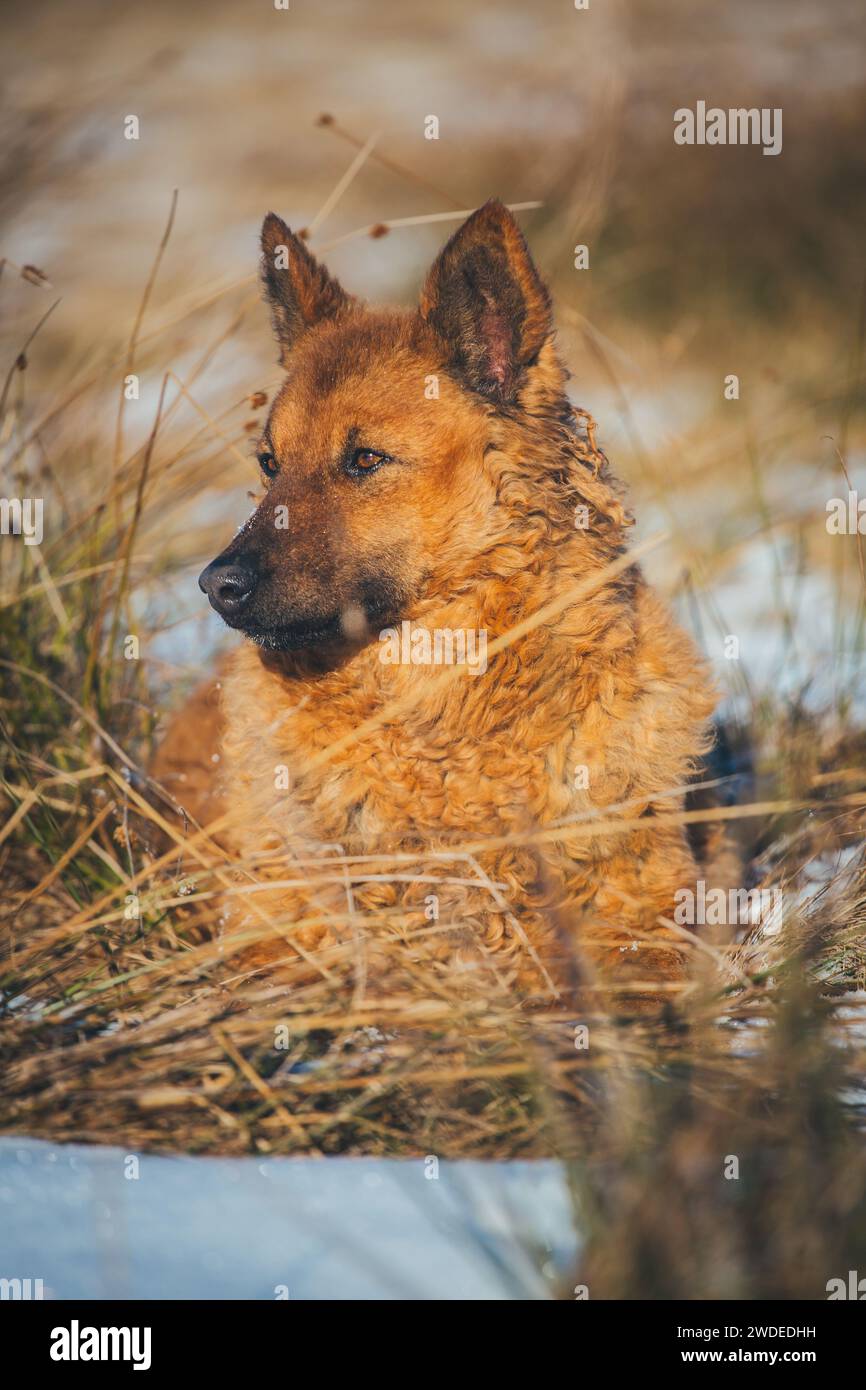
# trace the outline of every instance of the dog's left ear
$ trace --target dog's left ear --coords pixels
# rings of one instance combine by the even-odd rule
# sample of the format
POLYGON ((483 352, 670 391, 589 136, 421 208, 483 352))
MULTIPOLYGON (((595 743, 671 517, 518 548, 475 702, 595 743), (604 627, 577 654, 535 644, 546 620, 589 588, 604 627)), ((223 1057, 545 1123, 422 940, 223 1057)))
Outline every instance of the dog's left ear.
POLYGON ((490 200, 467 219, 443 249, 429 272, 421 297, 420 312, 447 348, 453 366, 472 389, 499 403, 513 402, 525 370, 533 361, 552 331, 550 297, 532 261, 524 238, 512 214, 499 200, 490 200))
POLYGON ((285 366, 295 342, 306 330, 322 320, 335 318, 354 301, 324 267, 319 265, 302 240, 274 213, 269 213, 264 220, 261 235, 261 273, 266 296, 270 305, 275 334, 280 347, 280 362, 285 366))

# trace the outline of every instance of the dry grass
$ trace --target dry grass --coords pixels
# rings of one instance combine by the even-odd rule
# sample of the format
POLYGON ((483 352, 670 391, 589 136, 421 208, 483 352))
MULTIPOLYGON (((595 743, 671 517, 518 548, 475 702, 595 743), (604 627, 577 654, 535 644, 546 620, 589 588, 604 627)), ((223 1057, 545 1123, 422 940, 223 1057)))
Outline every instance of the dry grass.
MULTIPOLYGON (((347 914, 347 944, 295 965, 279 986, 237 966, 220 932, 218 896, 252 890, 257 867, 217 852, 203 827, 178 828, 144 770, 162 719, 213 653, 192 595, 192 565, 214 553, 254 474, 247 440, 277 377, 229 354, 262 324, 252 275, 159 290, 174 241, 169 205, 126 337, 61 353, 62 384, 51 394, 32 366, 49 291, 7 263, 0 293, 32 294, 28 333, 9 346, 1 430, 8 494, 45 497, 46 542, 38 548, 3 539, 0 551, 0 733, 5 816, 0 833, 0 1126, 14 1133, 198 1153, 347 1153, 495 1157, 557 1154, 568 1162, 586 1248, 581 1278, 598 1294, 678 1297, 821 1296, 826 1278, 866 1264, 866 1184, 861 1131, 866 1044, 866 870, 862 852, 866 790, 866 739, 857 698, 864 609, 857 541, 827 549, 820 496, 773 485, 832 433, 836 447, 820 446, 827 496, 863 438, 857 401, 863 334, 847 333, 841 366, 827 378, 804 353, 786 391, 773 382, 732 426, 714 404, 673 438, 653 432, 633 406, 633 356, 648 362, 638 337, 616 348, 618 290, 604 331, 562 295, 562 346, 618 421, 620 452, 640 509, 670 532, 651 567, 713 654, 732 625, 725 612, 731 578, 769 554, 769 577, 784 683, 733 665, 726 709, 734 763, 709 774, 752 863, 753 882, 784 891, 779 930, 740 930, 734 943, 695 943, 695 981, 655 1023, 619 1016, 615 999, 519 999, 500 981, 443 972, 387 913, 347 914), (832 620, 839 677, 832 697, 810 697, 822 670, 808 635, 811 583, 832 620), (122 400, 122 379, 139 372, 149 416, 122 400), (126 635, 139 637, 141 660, 123 658, 126 635), (740 1180, 723 1178, 728 1155, 740 1158, 740 1180), (796 558, 796 584, 787 584, 786 546, 796 558), (589 1048, 575 1047, 575 1025, 589 1027, 589 1048)), ((461 200, 358 135, 335 124, 321 133, 342 151, 344 171, 310 223, 314 248, 382 242, 383 226, 363 217, 329 242, 323 223, 372 164, 431 202, 406 222, 458 215, 461 200)), ((476 875, 472 846, 455 845, 453 860, 355 862, 330 850, 305 867, 308 875, 476 875)), ((677 317, 643 380, 651 393, 671 391, 691 330, 677 317)), ((573 172, 569 164, 544 181, 540 233, 554 246, 574 208, 556 200, 573 172)), ((781 340, 745 322, 743 358, 755 370, 781 340)), ((591 205, 600 228, 610 213, 601 161, 591 205)), ((648 324, 658 311, 646 279, 648 324)))

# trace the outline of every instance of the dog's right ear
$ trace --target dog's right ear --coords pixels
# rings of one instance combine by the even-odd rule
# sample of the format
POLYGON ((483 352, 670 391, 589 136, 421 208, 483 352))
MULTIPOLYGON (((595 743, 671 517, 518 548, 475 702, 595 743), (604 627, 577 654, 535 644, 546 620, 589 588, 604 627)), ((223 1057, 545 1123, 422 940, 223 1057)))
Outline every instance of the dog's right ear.
POLYGON ((274 330, 280 349, 280 363, 285 366, 295 343, 306 330, 322 320, 335 318, 354 301, 325 268, 319 265, 302 240, 274 213, 269 213, 264 220, 261 235, 262 258, 261 271, 266 296, 270 305, 274 330))

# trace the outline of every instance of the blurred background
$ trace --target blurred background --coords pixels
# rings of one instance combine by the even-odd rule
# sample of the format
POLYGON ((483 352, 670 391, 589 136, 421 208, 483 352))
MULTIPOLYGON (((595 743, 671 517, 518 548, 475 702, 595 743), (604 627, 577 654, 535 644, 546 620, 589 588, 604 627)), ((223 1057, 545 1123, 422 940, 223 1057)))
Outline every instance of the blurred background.
MULTIPOLYGON (((34 404, 42 465, 96 504, 116 463, 143 447, 153 422, 164 371, 177 373, 201 410, 170 380, 151 476, 185 450, 159 485, 162 504, 141 520, 135 566, 151 626, 161 631, 150 657, 195 668, 223 635, 193 584, 196 571, 246 513, 246 492, 254 483, 249 396, 279 380, 255 278, 258 225, 270 207, 301 229, 352 291, 375 300, 412 304, 428 262, 457 223, 447 218, 494 195, 510 203, 540 202, 519 217, 554 292, 561 345, 573 373, 572 396, 596 417, 607 454, 630 485, 641 534, 671 527, 674 543, 654 555, 649 567, 682 601, 731 693, 767 681, 832 701, 850 690, 860 622, 848 609, 861 589, 855 539, 826 537, 825 499, 845 492, 838 454, 862 477, 863 232, 866 201, 862 16, 856 0, 815 5, 617 0, 578 11, 569 0, 484 5, 294 0, 285 11, 264 0, 176 4, 41 3, 4 7, 3 187, 3 334, 8 364, 55 297, 61 301, 28 351, 29 373, 12 383, 34 404), (766 158, 758 147, 675 146, 672 112, 701 100, 722 106, 783 108, 783 153, 766 158), (121 441, 116 420, 127 349, 176 188, 177 211, 142 321, 132 369, 140 375, 140 400, 125 402, 121 441), (724 661, 722 637, 739 635, 741 662, 724 661), (51 288, 15 276, 28 263, 45 273, 51 288), (372 237, 363 229, 404 219, 422 220, 372 237), (589 247, 589 270, 574 269, 575 245, 589 247), (739 377, 739 400, 724 400, 727 375, 739 377), (438 118, 438 139, 424 138, 429 115, 438 118), (177 567, 181 578, 166 595, 165 573, 177 567), (129 116, 137 117, 139 139, 125 139, 129 116)), ((64 526, 55 506, 45 519, 49 538, 64 526)))
MULTIPOLYGON (((301 0, 151 1, 2 4, 3 105, 0 114, 0 495, 45 498, 44 544, 0 543, 0 722, 4 807, 0 837, 0 1127, 20 1137, 0 1145, 1 1195, 18 1213, 15 1251, 45 1248, 43 1216, 74 1189, 29 1165, 64 1165, 34 1139, 232 1156, 271 1215, 259 1158, 291 1154, 462 1159, 554 1158, 565 1164, 576 1224, 557 1253, 547 1231, 530 1235, 548 1290, 589 1281, 599 1297, 824 1297, 825 1283, 866 1259, 866 1171, 863 1160, 866 939, 863 536, 827 534, 826 502, 866 488, 863 379, 866 326, 866 93, 861 3, 672 0, 500 0, 301 0), (724 790, 748 843, 750 882, 784 887, 785 921, 743 931, 711 997, 691 1001, 688 1026, 659 1034, 595 1021, 592 1050, 577 1054, 569 1012, 527 1013, 518 998, 472 1013, 433 978, 348 1027, 354 979, 292 994, 292 1052, 274 1055, 273 1031, 288 1006, 249 979, 223 986, 208 878, 187 858, 150 872, 148 833, 132 826, 135 778, 165 720, 231 637, 203 602, 195 577, 247 515, 258 480, 252 445, 280 373, 257 283, 258 227, 269 208, 286 218, 354 294, 412 305, 429 262, 465 214, 492 195, 513 205, 551 288, 573 401, 596 417, 599 439, 629 490, 640 540, 667 531, 645 566, 715 665, 729 741, 724 790), (674 144, 674 111, 707 106, 782 109, 783 151, 674 144), (722 1157, 741 1156, 744 1182, 720 1180, 722 1157), (123 917, 131 884, 143 895, 140 920, 123 917), (123 660, 122 638, 140 636, 140 661, 123 660), (588 247, 589 268, 575 269, 575 247, 588 247)), ((374 1238, 358 1218, 370 1289, 408 1229, 395 1203, 374 1238)), ((118 1243, 176 1209, 146 1189, 114 1207, 118 1243)), ((106 1232, 100 1213, 68 1233, 66 1270, 80 1270, 106 1232)), ((559 1176, 545 1207, 524 1175, 516 1206, 562 1224, 559 1176)), ((247 1216, 231 1199, 224 1224, 244 1245, 247 1216)), ((506 1266, 485 1222, 461 1226, 506 1266)), ((340 1247, 314 1212, 312 1234, 332 1252, 340 1247)), ((208 1178, 225 1197, 231 1170, 210 1168, 208 1178)), ((205 1241, 196 1225, 188 1239, 199 1264, 205 1241)))

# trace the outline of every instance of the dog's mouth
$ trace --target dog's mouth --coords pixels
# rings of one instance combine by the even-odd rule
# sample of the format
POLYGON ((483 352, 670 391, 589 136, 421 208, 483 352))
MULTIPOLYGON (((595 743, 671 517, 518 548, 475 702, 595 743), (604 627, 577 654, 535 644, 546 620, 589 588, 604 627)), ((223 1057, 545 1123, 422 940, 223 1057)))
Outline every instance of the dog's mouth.
POLYGON ((244 635, 263 649, 270 651, 299 651, 308 648, 336 642, 343 643, 348 639, 340 613, 335 613, 328 617, 277 625, 261 625, 253 622, 238 624, 244 635))
POLYGON ((303 651, 316 648, 337 648, 348 651, 363 647, 375 638, 380 627, 389 620, 390 606, 385 600, 363 606, 353 604, 342 611, 288 623, 262 624, 251 619, 233 624, 250 640, 265 650, 275 652, 303 651))

